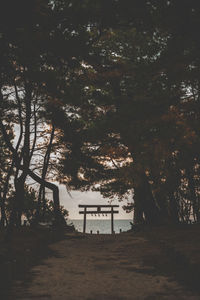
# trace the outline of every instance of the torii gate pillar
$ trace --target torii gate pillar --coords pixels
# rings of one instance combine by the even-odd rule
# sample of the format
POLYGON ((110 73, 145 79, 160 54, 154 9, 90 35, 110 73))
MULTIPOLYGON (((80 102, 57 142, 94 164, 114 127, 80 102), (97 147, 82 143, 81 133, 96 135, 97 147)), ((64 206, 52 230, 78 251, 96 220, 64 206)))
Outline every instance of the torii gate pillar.
POLYGON ((84 220, 83 229, 83 233, 87 232, 86 231, 86 217, 87 211, 87 207, 84 207, 84 220))
POLYGON ((114 216, 113 207, 111 207, 111 232, 113 235, 114 231, 114 216))

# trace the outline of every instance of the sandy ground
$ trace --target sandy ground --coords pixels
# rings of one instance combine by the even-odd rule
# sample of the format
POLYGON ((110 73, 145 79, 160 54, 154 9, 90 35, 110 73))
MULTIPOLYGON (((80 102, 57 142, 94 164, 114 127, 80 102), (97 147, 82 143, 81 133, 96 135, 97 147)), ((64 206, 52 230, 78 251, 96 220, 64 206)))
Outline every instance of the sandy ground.
POLYGON ((174 300, 179 300, 183 299, 192 300, 199 300, 200 296, 190 291, 179 282, 177 282, 174 275, 167 271, 162 266, 170 264, 168 258, 163 256, 162 250, 144 237, 136 237, 131 234, 111 235, 83 235, 77 234, 71 235, 67 234, 65 239, 50 246, 55 255, 46 259, 43 264, 33 267, 31 271, 31 280, 24 282, 19 281, 15 283, 12 292, 13 294, 12 299, 33 299, 44 300, 48 299, 59 300, 132 300, 161 300, 165 299, 174 300), (157 262, 162 261, 161 265, 157 262))

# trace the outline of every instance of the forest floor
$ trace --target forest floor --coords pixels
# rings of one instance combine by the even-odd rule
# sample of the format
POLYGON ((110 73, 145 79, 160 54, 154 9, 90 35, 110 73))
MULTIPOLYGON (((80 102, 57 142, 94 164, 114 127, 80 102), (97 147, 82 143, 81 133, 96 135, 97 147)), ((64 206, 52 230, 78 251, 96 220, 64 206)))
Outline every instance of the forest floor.
MULTIPOLYGON (((200 267, 200 225, 191 225, 189 226, 150 228, 135 233, 131 232, 113 235, 84 235, 80 233, 65 233, 64 237, 48 246, 49 243, 36 239, 40 243, 34 242, 41 247, 34 254, 32 250, 26 251, 33 253, 28 257, 33 261, 24 263, 29 267, 15 270, 17 274, 10 290, 10 296, 6 295, 0 299, 23 299, 27 300, 35 299, 44 300, 48 299, 59 300, 159 300, 167 299, 172 300, 200 300, 200 287, 199 283, 200 267)), ((47 236, 45 241, 52 241, 52 234, 50 240, 47 236)), ((26 254, 23 261, 27 261, 26 254)))

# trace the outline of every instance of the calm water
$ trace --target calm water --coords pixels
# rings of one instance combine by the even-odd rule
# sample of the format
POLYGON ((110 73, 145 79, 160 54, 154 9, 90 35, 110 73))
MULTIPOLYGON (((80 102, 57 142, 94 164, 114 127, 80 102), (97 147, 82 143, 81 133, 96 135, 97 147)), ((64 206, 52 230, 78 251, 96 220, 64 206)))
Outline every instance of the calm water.
MULTIPOLYGON (((89 233, 91 229, 94 232, 92 233, 97 233, 97 230, 99 230, 99 233, 106 234, 110 234, 111 232, 111 221, 109 220, 87 220, 86 225, 86 232, 89 233)), ((115 233, 119 233, 121 228, 122 231, 126 231, 130 229, 131 229, 131 227, 130 222, 133 220, 129 220, 125 219, 127 220, 114 220, 114 229, 115 233)), ((81 232, 83 231, 83 220, 71 220, 67 222, 69 223, 73 223, 76 229, 81 232)))

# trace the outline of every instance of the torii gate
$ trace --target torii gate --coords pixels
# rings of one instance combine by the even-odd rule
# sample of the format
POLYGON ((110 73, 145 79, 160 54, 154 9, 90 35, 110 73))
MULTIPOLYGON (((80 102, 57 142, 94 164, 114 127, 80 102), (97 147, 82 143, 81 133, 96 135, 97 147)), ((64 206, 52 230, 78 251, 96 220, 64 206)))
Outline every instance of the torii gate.
POLYGON ((119 211, 113 209, 120 206, 118 205, 79 205, 80 208, 84 208, 84 211, 79 211, 79 214, 84 214, 83 232, 84 234, 86 230, 86 218, 87 214, 111 214, 111 233, 114 233, 114 214, 119 213, 119 211), (89 210, 88 212, 87 208, 96 208, 96 210, 89 210), (103 208, 109 208, 112 210, 100 210, 103 208))

